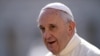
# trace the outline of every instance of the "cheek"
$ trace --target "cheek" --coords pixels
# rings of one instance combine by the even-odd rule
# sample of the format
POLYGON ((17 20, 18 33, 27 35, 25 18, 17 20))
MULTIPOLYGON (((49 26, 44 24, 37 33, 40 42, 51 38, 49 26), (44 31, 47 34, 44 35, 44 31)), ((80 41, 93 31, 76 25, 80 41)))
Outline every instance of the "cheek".
POLYGON ((42 39, 45 45, 46 45, 47 41, 46 43, 46 40, 42 34, 42 39))
POLYGON ((44 37, 42 37, 45 44, 47 43, 46 38, 44 37))
POLYGON ((60 32, 58 35, 58 39, 57 37, 58 41, 58 42, 60 46, 64 46, 68 41, 69 38, 68 35, 67 31, 62 31, 64 32, 60 32))

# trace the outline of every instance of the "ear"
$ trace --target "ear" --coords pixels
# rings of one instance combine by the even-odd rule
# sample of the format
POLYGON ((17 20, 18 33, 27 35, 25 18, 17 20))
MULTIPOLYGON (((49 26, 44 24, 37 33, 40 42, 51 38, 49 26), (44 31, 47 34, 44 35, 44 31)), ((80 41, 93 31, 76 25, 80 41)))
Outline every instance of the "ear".
POLYGON ((71 33, 75 30, 75 26, 76 26, 75 22, 71 21, 70 23, 69 21, 69 32, 71 32, 71 33))

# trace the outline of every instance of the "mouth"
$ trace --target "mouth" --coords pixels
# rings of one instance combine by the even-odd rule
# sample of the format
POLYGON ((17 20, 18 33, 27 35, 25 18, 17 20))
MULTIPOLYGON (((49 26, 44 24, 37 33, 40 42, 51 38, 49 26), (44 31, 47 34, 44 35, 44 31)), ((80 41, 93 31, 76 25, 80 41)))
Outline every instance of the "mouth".
POLYGON ((47 45, 47 48, 53 53, 59 52, 58 51, 58 45, 56 40, 54 41, 49 41, 47 45))
POLYGON ((47 43, 52 44, 56 42, 57 41, 51 41, 47 43))

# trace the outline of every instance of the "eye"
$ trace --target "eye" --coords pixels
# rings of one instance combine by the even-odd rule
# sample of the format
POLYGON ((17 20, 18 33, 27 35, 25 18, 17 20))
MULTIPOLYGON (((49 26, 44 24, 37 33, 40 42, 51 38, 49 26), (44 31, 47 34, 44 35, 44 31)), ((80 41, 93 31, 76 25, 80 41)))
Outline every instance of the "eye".
POLYGON ((39 27, 42 32, 46 31, 44 30, 46 29, 42 26, 39 27))
POLYGON ((56 28, 57 27, 53 24, 50 24, 50 29, 52 30, 56 28))

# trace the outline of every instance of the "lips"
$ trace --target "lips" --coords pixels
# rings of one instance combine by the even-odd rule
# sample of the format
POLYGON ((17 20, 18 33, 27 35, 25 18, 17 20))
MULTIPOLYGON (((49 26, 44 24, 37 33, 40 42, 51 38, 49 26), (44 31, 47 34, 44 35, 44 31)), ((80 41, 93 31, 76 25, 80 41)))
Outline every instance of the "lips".
POLYGON ((56 42, 57 41, 51 41, 47 43, 52 44, 56 42))

